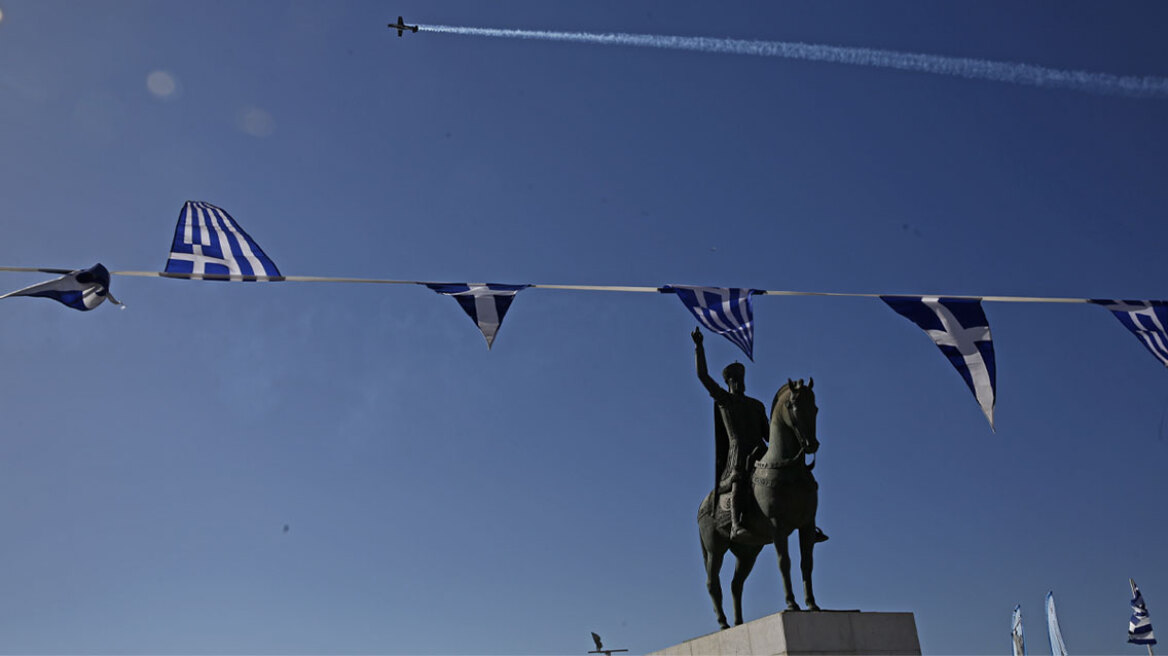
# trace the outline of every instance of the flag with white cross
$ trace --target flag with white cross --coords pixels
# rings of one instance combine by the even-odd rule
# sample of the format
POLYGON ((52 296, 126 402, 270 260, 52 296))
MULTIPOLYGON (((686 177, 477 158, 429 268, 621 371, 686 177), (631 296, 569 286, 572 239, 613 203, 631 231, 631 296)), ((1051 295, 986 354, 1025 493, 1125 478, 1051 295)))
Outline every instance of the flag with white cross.
POLYGON ((1168 366, 1168 302, 1157 300, 1107 300, 1095 299, 1090 302, 1099 305, 1112 312, 1115 317, 1138 338, 1143 345, 1164 365, 1168 366))
POLYGON ((504 317, 518 291, 530 285, 514 285, 490 283, 422 283, 437 293, 453 297, 480 329, 490 350, 504 317))
MULTIPOLYGON (((107 299, 117 305, 122 306, 110 292, 110 273, 102 264, 98 263, 87 269, 69 271, 59 278, 30 286, 2 295, 0 299, 21 296, 50 298, 76 310, 85 311, 92 310, 107 299)), ((48 272, 57 270, 43 270, 48 272)))
POLYGON ((279 281, 284 279, 272 261, 255 242, 226 211, 209 203, 198 201, 187 201, 181 211, 165 273, 179 277, 197 279, 243 281, 279 281))
POLYGON ((952 363, 975 396, 992 429, 996 384, 996 368, 990 328, 979 299, 963 298, 906 296, 880 296, 882 300, 898 313, 922 328, 952 363))

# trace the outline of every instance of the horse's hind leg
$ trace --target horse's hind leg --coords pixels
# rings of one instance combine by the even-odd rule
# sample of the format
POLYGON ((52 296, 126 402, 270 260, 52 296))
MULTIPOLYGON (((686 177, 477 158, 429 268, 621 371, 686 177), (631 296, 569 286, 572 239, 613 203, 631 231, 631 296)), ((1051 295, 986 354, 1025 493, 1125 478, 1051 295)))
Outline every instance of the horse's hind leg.
POLYGON ((820 610, 815 601, 812 584, 813 554, 816 532, 814 524, 799 529, 800 560, 802 579, 805 595, 805 602, 809 610, 816 611, 820 610))
POLYGON ((791 611, 800 610, 800 608, 796 602, 793 591, 790 571, 791 567, 791 560, 788 548, 788 536, 776 531, 774 543, 778 557, 779 567, 782 577, 787 607, 786 609, 791 611))
POLYGON ((743 624, 742 606, 741 602, 744 583, 751 572, 762 547, 740 545, 736 547, 732 546, 731 549, 736 558, 736 564, 731 586, 735 626, 743 624))
POLYGON ((720 572, 727 546, 718 544, 716 539, 712 540, 713 544, 707 547, 705 536, 702 537, 702 548, 707 575, 707 588, 714 607, 719 625, 723 630, 729 628, 722 604, 722 590, 720 580, 720 572))

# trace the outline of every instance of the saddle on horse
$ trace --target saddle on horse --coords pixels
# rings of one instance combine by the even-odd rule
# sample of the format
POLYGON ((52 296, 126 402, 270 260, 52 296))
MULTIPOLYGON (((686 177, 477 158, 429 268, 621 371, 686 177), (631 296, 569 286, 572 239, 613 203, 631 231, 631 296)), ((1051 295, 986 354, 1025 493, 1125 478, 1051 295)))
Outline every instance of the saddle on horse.
MULTIPOLYGON (((737 484, 743 488, 737 504, 741 516, 739 524, 744 531, 734 538, 734 542, 755 545, 764 545, 773 542, 770 526, 757 504, 751 491, 748 477, 737 484)), ((699 508, 698 518, 708 517, 712 520, 718 533, 730 540, 733 523, 730 485, 725 482, 708 493, 699 508)))
MULTIPOLYGON (((742 512, 741 525, 745 533, 733 541, 753 545, 765 545, 773 542, 770 525, 759 508, 752 489, 748 486, 739 503, 742 512)), ((710 491, 699 506, 698 519, 711 518, 718 533, 729 539, 732 528, 731 491, 729 485, 723 484, 710 491)), ((769 487, 781 487, 792 484, 801 485, 811 484, 817 490, 818 484, 808 470, 804 469, 801 473, 796 474, 762 466, 752 460, 750 466, 751 482, 769 487)), ((815 530, 815 543, 825 542, 830 538, 816 525, 815 530)))

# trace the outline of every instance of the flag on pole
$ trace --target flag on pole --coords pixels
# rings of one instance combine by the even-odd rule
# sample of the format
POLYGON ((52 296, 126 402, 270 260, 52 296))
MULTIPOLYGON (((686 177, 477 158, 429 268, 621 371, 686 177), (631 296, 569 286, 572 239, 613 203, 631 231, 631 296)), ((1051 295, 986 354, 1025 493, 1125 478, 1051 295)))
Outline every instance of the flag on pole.
POLYGON ((723 336, 737 346, 753 361, 753 317, 750 296, 764 292, 752 289, 667 285, 658 289, 662 293, 675 293, 696 319, 709 330, 723 336))
POLYGON ((122 306, 110 293, 110 273, 101 263, 87 269, 72 271, 59 278, 34 285, 2 295, 0 299, 9 297, 22 296, 51 298, 69 307, 82 311, 92 310, 108 298, 114 304, 122 306))
POLYGON ((1137 644, 1152 645, 1157 644, 1150 621, 1150 617, 1141 592, 1133 580, 1129 580, 1134 595, 1131 601, 1132 615, 1129 624, 1127 642, 1137 644))
POLYGON ((187 201, 181 211, 165 272, 187 278, 241 281, 278 281, 283 279, 273 262, 227 212, 209 203, 198 201, 187 201))
POLYGON ((1053 596, 1053 592, 1048 592, 1046 599, 1046 609, 1048 625, 1048 633, 1052 656, 1067 656, 1066 648, 1062 637, 1057 618, 1053 596))
POLYGON ((1109 300, 1095 299, 1090 302, 1100 305, 1113 313, 1116 318, 1135 335, 1154 356, 1163 364, 1168 366, 1168 312, 1168 302, 1153 300, 1146 301, 1132 300, 1109 300))
POLYGON ((422 283, 437 293, 453 297, 480 329, 490 350, 505 315, 517 293, 530 285, 517 285, 477 283, 446 284, 440 283, 422 283))
POLYGON ((1013 647, 1013 656, 1025 656, 1025 645, 1020 605, 1016 605, 1013 611, 1012 616, 1011 630, 1013 647))
POLYGON ((993 429, 993 414, 996 390, 996 367, 990 328, 979 299, 907 296, 880 296, 896 312, 921 327, 952 363, 970 388, 993 429))

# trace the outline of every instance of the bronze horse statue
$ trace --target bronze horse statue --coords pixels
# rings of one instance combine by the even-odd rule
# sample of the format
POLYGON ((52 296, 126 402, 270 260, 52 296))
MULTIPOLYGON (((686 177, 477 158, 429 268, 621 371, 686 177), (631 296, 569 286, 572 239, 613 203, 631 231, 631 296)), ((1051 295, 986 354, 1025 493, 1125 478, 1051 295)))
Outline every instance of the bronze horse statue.
POLYGON ((817 534, 815 520, 818 500, 817 485, 805 456, 816 453, 820 445, 816 436, 816 408, 812 378, 805 386, 801 379, 797 381, 790 380, 775 394, 770 411, 769 444, 765 454, 754 464, 752 476, 753 502, 744 514, 743 522, 749 534, 738 540, 730 540, 729 496, 712 491, 701 504, 698 514, 699 531, 707 575, 707 586, 721 629, 729 628, 722 606, 722 589, 719 575, 727 550, 736 556, 736 564, 731 586, 735 625, 742 624, 741 597, 743 586, 765 544, 775 544, 784 585, 787 610, 800 610, 793 593, 790 573, 791 561, 787 539, 794 530, 799 532, 800 564, 806 605, 809 610, 819 610, 812 589, 813 550, 817 534))

